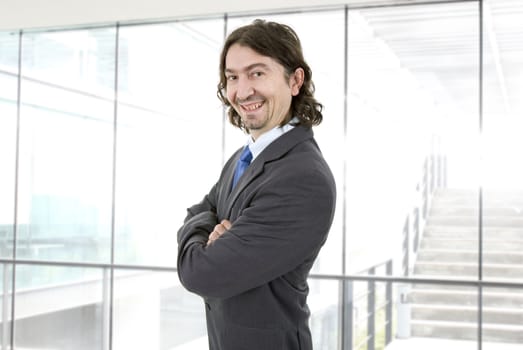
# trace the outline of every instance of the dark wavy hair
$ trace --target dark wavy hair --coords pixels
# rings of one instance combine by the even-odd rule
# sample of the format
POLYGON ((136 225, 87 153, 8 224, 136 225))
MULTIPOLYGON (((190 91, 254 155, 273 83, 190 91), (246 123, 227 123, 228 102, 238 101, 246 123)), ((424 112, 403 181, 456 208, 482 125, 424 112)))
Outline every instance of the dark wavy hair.
POLYGON ((229 34, 224 44, 220 58, 220 79, 217 93, 218 97, 228 109, 228 116, 231 124, 244 130, 249 131, 243 124, 239 115, 229 102, 226 95, 227 80, 225 74, 225 66, 226 56, 230 47, 235 44, 248 47, 260 54, 274 59, 283 66, 287 80, 298 67, 304 69, 304 81, 298 95, 292 97, 291 108, 291 113, 280 125, 284 125, 289 122, 292 117, 300 118, 298 124, 310 127, 321 124, 323 118, 322 113, 323 106, 314 97, 315 88, 312 79, 312 72, 304 58, 300 40, 295 31, 287 25, 258 19, 249 24, 238 28, 229 34))

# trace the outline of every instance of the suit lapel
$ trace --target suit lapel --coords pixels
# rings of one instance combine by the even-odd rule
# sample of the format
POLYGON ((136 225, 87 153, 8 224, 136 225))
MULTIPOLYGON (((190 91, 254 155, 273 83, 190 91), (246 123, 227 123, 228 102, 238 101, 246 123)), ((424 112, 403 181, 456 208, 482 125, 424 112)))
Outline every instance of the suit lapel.
MULTIPOLYGON (((250 182, 262 173, 265 162, 258 157, 249 165, 236 185, 229 194, 227 201, 227 209, 226 213, 229 215, 233 205, 237 198, 240 193, 247 187, 250 182)), ((232 182, 232 178, 233 174, 232 173, 228 182, 229 188, 230 189, 232 182)))
POLYGON ((241 151, 240 149, 234 158, 235 160, 229 168, 227 172, 224 191, 222 194, 229 193, 221 196, 224 202, 220 201, 219 208, 224 208, 224 218, 230 218, 232 208, 240 193, 245 190, 252 181, 263 173, 265 163, 275 160, 280 158, 297 144, 305 140, 313 137, 313 130, 298 126, 278 138, 274 141, 265 149, 260 154, 248 167, 235 187, 230 192, 236 161, 241 151))

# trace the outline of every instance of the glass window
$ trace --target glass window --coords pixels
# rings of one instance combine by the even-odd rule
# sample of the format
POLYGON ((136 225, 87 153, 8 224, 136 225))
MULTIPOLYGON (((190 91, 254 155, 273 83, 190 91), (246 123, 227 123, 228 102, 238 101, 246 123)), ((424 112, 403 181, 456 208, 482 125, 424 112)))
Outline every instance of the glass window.
POLYGON ((483 8, 484 15, 483 28, 484 37, 483 48, 484 65, 483 74, 483 125, 481 138, 482 162, 482 184, 484 188, 496 190, 523 190, 523 165, 515 159, 521 158, 523 150, 523 141, 520 136, 523 131, 523 103, 520 98, 523 85, 523 68, 521 64, 523 57, 523 24, 521 20, 523 13, 523 4, 509 1, 484 1, 483 8))
POLYGON ((482 329, 483 349, 488 350, 517 350, 523 343, 523 289, 509 288, 484 288, 482 295, 483 306, 482 310, 483 322, 482 329))
POLYGON ((479 16, 477 3, 452 3, 431 5, 397 6, 349 11, 348 26, 348 97, 346 210, 348 271, 355 272, 393 257, 395 274, 409 273, 403 269, 406 245, 417 251, 432 197, 445 180, 448 188, 477 188, 477 145, 479 86, 479 16), (446 173, 441 170, 441 157, 447 159, 446 173), (406 230, 411 235, 404 243, 406 230))
POLYGON ((12 324, 8 321, 11 317, 12 303, 12 279, 13 265, 9 264, 2 263, 0 266, 0 285, 1 301, 0 310, 2 317, 1 323, 2 327, 0 333, 0 343, 2 348, 7 349, 9 344, 11 340, 11 332, 12 324))
POLYGON ((91 30, 32 33, 24 35, 22 53, 24 58, 22 66, 20 140, 18 190, 18 256, 22 258, 82 261, 108 261, 110 252, 113 158, 113 119, 114 103, 111 99, 109 80, 114 79, 114 43, 115 29, 93 29, 91 30))
POLYGON ((523 258, 521 254, 523 250, 523 167, 521 160, 523 156, 523 105, 520 97, 523 90, 523 26, 521 19, 523 12, 523 4, 519 2, 497 1, 484 1, 483 39, 484 71, 483 125, 481 138, 482 164, 481 170, 483 191, 482 219, 483 243, 482 257, 484 278, 523 282, 523 258))
POLYGON ((11 32, 4 32, 0 31, 0 70, 4 73, 8 72, 15 74, 18 72, 19 60, 19 33, 11 32))
POLYGON ((0 33, 0 162, 1 166, 0 177, 0 257, 12 257, 12 247, 14 223, 15 171, 16 160, 17 106, 18 82, 16 74, 18 70, 18 49, 19 39, 18 35, 10 33, 0 33))
POLYGON ((308 299, 308 303, 311 313, 309 323, 311 331, 314 349, 339 349, 340 319, 341 321, 340 313, 341 307, 339 299, 340 281, 333 281, 313 278, 309 280, 310 288, 310 293, 308 299))
MULTIPOLYGON (((477 288, 457 285, 429 284, 393 284, 392 289, 393 296, 392 301, 393 327, 394 337, 386 349, 396 350, 429 348, 471 350, 478 349, 478 297, 479 293, 477 288)), ((386 318, 380 315, 378 310, 375 320, 376 337, 374 341, 383 344, 380 328, 386 326, 386 318)), ((380 310, 384 296, 389 295, 378 290, 387 290, 387 286, 376 282, 376 309, 380 310)), ((365 308, 358 313, 365 315, 365 308)))
POLYGON ((38 348, 59 349, 64 350, 68 349, 89 350, 106 348, 101 344, 108 339, 109 299, 108 289, 110 282, 108 273, 95 269, 68 267, 17 265, 16 276, 15 315, 15 347, 21 349, 38 348), (65 283, 63 276, 70 276, 65 283))
POLYGON ((343 336, 344 340, 345 348, 360 349, 383 349, 394 344, 393 340, 396 323, 393 316, 396 315, 395 304, 395 297, 392 283, 379 283, 371 281, 367 282, 354 282, 350 281, 345 283, 345 299, 347 302, 345 331, 343 336))
POLYGON ((116 243, 115 260, 120 263, 176 265, 176 231, 182 225, 188 207, 200 201, 218 178, 222 163, 222 106, 216 95, 219 50, 223 39, 223 19, 202 21, 123 27, 120 31, 119 74, 119 89, 116 188, 116 243))
MULTIPOLYGON (((71 89, 84 94, 88 93, 96 95, 92 97, 107 97, 112 98, 114 95, 116 31, 114 27, 77 30, 62 30, 46 32, 27 32, 23 34, 22 51, 22 74, 27 78, 49 83, 54 86, 71 89)), ((48 101, 52 106, 56 105, 59 101, 48 101)), ((59 100, 65 105, 69 100, 59 100)))
POLYGON ((432 347, 466 350, 520 349, 523 342, 523 292, 519 285, 496 287, 467 286, 463 281, 523 281, 523 186, 522 145, 523 5, 512 0, 452 1, 356 8, 300 9, 291 13, 239 15, 148 24, 124 24, 85 29, 59 29, 47 31, 0 32, 0 230, 1 348, 202 350, 208 346, 203 299, 181 287, 176 272, 176 232, 184 220, 187 207, 201 200, 217 179, 224 161, 245 142, 246 135, 231 126, 216 95, 220 53, 225 34, 258 18, 286 23, 296 30, 313 73, 317 99, 323 104, 324 123, 315 128, 315 136, 336 178, 338 193, 337 209, 330 235, 314 266, 309 283, 310 325, 315 349, 400 349, 432 347), (430 283, 399 283, 374 281, 375 276, 427 278, 430 283), (131 264, 135 270, 119 270, 114 264, 131 264), (343 273, 357 276, 357 281, 344 279, 343 273))
POLYGON ((113 349, 117 350, 138 349, 174 349, 179 350, 204 349, 208 347, 205 320, 205 310, 202 298, 188 292, 180 285, 176 273, 162 273, 146 271, 116 271, 114 285, 113 330, 113 349))

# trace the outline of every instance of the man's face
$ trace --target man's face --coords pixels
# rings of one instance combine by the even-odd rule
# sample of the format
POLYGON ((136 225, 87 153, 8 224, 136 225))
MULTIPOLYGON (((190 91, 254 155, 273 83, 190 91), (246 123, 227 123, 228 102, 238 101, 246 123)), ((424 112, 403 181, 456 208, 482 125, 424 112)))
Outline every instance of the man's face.
POLYGON ((245 127, 249 129, 251 136, 255 139, 265 132, 277 126, 287 117, 290 112, 292 97, 297 95, 303 82, 303 70, 299 68, 287 77, 283 66, 273 59, 259 54, 251 48, 234 43, 227 52, 225 63, 225 75, 227 79, 226 89, 227 99, 240 116, 245 127))

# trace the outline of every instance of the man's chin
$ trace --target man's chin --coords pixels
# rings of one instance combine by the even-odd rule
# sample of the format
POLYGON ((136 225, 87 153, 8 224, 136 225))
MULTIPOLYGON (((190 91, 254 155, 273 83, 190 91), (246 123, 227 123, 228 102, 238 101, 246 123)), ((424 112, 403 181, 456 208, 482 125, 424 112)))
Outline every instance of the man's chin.
POLYGON ((252 116, 245 116, 243 119, 242 117, 243 123, 249 130, 258 130, 263 128, 263 125, 259 124, 261 123, 256 122, 256 117, 252 116))

